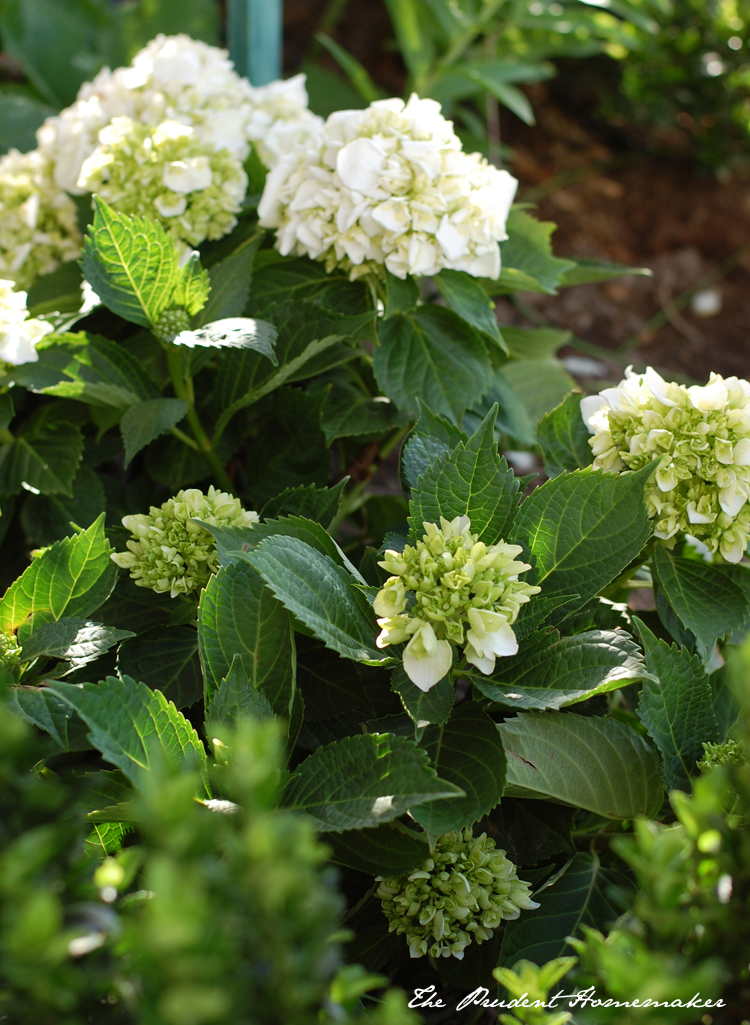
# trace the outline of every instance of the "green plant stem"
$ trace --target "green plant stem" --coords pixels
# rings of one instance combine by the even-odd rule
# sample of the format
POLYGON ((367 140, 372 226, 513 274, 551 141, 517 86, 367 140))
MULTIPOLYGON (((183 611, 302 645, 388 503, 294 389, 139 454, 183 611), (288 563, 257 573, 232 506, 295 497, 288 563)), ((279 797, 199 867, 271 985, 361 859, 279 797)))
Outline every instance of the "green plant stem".
POLYGON ((195 447, 205 456, 215 475, 217 484, 223 489, 235 495, 234 486, 216 453, 212 448, 211 443, 202 425, 194 404, 194 395, 192 377, 184 373, 182 361, 182 354, 178 348, 170 346, 168 352, 168 362, 172 383, 176 396, 184 400, 187 405, 186 416, 196 443, 195 447))
POLYGON ((0 429, 0 445, 10 444, 15 440, 13 433, 6 429, 0 429))

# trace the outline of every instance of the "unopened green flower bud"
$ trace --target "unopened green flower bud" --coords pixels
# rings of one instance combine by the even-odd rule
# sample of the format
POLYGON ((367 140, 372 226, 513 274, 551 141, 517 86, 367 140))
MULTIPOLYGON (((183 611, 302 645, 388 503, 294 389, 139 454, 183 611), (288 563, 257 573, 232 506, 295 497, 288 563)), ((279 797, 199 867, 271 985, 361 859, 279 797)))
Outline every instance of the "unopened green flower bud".
POLYGON ((407 545, 402 553, 388 550, 379 565, 392 575, 377 594, 373 604, 381 630, 377 643, 380 648, 410 639, 402 660, 408 677, 421 689, 427 691, 449 671, 453 660, 452 644, 463 645, 465 657, 483 673, 490 674, 494 670, 496 656, 513 655, 519 648, 512 628, 520 609, 541 588, 518 581, 519 574, 531 569, 529 565, 515 560, 523 548, 502 541, 489 546, 470 533, 470 519, 464 515, 449 522, 442 517, 440 526, 425 522, 423 539, 414 546, 407 545), (409 591, 415 602, 407 609, 409 591))
POLYGON ((172 342, 179 333, 190 329, 190 317, 185 309, 175 307, 171 307, 161 313, 156 323, 151 329, 156 338, 163 342, 172 342))
POLYGON ((158 507, 151 507, 149 513, 123 517, 123 524, 134 536, 127 544, 128 552, 112 554, 111 558, 119 567, 130 570, 131 578, 140 586, 148 587, 160 593, 169 592, 172 597, 190 593, 203 587, 212 573, 218 569, 218 558, 213 535, 195 520, 219 527, 252 527, 259 519, 257 512, 244 510, 238 499, 211 486, 206 495, 198 489, 183 490, 158 507))
POLYGON ((21 648, 14 633, 10 631, 6 632, 0 632, 0 666, 7 668, 14 668, 18 663, 21 652, 21 648))
POLYGON ((733 763, 743 766, 746 762, 744 754, 743 744, 731 739, 721 743, 706 742, 702 744, 704 752, 703 758, 697 762, 697 766, 701 772, 705 773, 722 764, 733 763))
POLYGON ((473 941, 480 944, 489 939, 502 920, 519 918, 521 911, 540 907, 531 898, 531 885, 518 879, 516 867, 485 833, 474 839, 470 827, 461 831, 446 833, 437 840, 433 851, 415 871, 388 878, 378 877, 379 886, 377 896, 390 923, 389 930, 405 936, 413 959, 426 955, 463 958, 465 948, 473 941))

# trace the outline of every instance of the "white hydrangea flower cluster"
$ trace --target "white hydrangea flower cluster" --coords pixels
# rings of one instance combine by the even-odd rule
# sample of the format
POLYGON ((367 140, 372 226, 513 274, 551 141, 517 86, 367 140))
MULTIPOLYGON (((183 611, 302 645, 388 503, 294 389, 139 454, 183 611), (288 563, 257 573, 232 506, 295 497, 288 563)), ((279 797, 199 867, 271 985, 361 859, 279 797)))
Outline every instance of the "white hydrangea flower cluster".
POLYGON ((518 576, 532 567, 515 559, 523 550, 521 546, 500 542, 488 546, 470 532, 470 517, 464 516, 449 521, 441 517, 441 526, 425 522, 423 539, 414 546, 407 545, 402 554, 389 549, 379 565, 392 575, 377 594, 373 604, 381 631, 376 643, 381 648, 408 640, 403 656, 404 670, 415 685, 426 692, 438 683, 451 668, 453 657, 451 643, 464 646, 465 659, 486 675, 494 672, 496 656, 509 656, 518 653, 518 643, 512 628, 522 605, 542 588, 519 581, 518 576))
POLYGON ((173 120, 193 128, 195 140, 208 150, 224 150, 241 163, 248 157, 251 142, 256 144, 261 159, 269 165, 290 149, 306 144, 308 137, 318 132, 322 121, 308 110, 303 75, 256 89, 236 73, 225 51, 182 35, 171 36, 159 35, 135 56, 129 67, 102 70, 91 83, 82 85, 75 103, 58 115, 47 119, 37 134, 38 148, 53 160, 57 184, 72 194, 87 192, 86 182, 80 181, 81 169, 99 144, 99 132, 120 116, 145 124, 156 125, 173 120))
POLYGON ((465 271, 474 276, 497 278, 501 269, 498 242, 507 238, 506 222, 518 182, 506 171, 497 169, 478 154, 465 154, 451 123, 442 116, 439 103, 413 95, 406 104, 400 99, 379 100, 362 110, 336 112, 329 116, 315 146, 282 158, 268 176, 259 209, 261 226, 278 229, 276 245, 282 254, 293 253, 324 261, 328 270, 341 266, 355 279, 371 272, 382 275, 384 267, 401 279, 409 275, 433 275, 446 268, 465 271))
POLYGON ((159 222, 178 240, 196 246, 206 239, 220 238, 234 228, 247 187, 247 177, 240 163, 225 150, 208 149, 195 138, 194 128, 174 121, 166 121, 155 127, 142 124, 126 117, 118 117, 99 133, 100 145, 82 166, 79 182, 121 213, 138 214, 159 222))
POLYGON ((53 332, 53 325, 38 319, 28 319, 27 300, 27 293, 13 290, 14 281, 0 280, 0 369, 3 364, 15 366, 26 363, 37 362, 39 357, 35 347, 41 338, 53 332))
POLYGON ((485 833, 474 839, 471 828, 445 834, 438 839, 433 852, 416 871, 395 877, 377 877, 380 884, 376 894, 390 923, 389 931, 405 935, 412 959, 424 956, 463 958, 465 948, 473 941, 479 944, 490 939, 502 920, 518 919, 522 910, 537 909, 540 905, 532 900, 530 884, 519 879, 516 867, 485 833))
POLYGON ((127 544, 128 552, 111 554, 112 559, 120 568, 127 569, 138 586, 148 587, 159 593, 169 592, 172 597, 190 593, 203 587, 211 575, 218 570, 218 557, 213 535, 195 519, 217 527, 252 527, 259 519, 257 512, 244 510, 238 499, 211 486, 206 494, 198 489, 183 490, 158 507, 151 507, 149 513, 123 517, 122 523, 134 536, 127 544))
POLYGON ((703 543, 711 553, 719 552, 728 562, 737 563, 744 555, 750 535, 750 383, 735 377, 725 379, 714 373, 706 386, 686 386, 664 381, 652 368, 636 375, 630 366, 618 386, 581 400, 582 418, 593 436, 589 441, 595 456, 593 467, 611 472, 638 469, 656 460, 659 464, 645 491, 649 515, 655 522, 654 534, 665 541, 684 533, 703 543))
POLYGON ((61 264, 79 257, 81 246, 75 203, 54 183, 51 161, 36 151, 24 154, 11 150, 0 159, 0 277, 13 280, 19 287, 28 287, 36 277, 54 271, 61 264))

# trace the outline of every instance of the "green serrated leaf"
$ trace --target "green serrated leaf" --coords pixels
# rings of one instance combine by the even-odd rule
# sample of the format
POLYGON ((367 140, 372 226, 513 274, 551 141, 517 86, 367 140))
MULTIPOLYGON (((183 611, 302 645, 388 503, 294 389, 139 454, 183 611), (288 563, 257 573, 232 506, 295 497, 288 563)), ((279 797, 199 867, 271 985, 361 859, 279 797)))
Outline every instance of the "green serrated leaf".
POLYGON ((11 631, 27 624, 21 640, 26 640, 41 623, 60 620, 63 616, 86 618, 105 601, 113 587, 117 576, 116 568, 110 558, 111 548, 104 534, 104 515, 102 514, 87 530, 52 545, 40 555, 8 589, 0 602, 0 630, 11 631))
POLYGON ((83 268, 86 280, 108 308, 126 320, 148 327, 156 322, 160 314, 172 304, 172 297, 180 277, 178 254, 175 244, 160 225, 145 218, 117 213, 99 198, 94 198, 95 216, 84 243, 83 268))
POLYGON ((158 390, 140 364, 123 346, 99 336, 82 333, 67 333, 46 337, 37 348, 39 358, 37 362, 24 364, 14 369, 6 379, 37 393, 75 399, 92 405, 124 409, 137 402, 158 397, 158 390))
POLYGON ((297 683, 305 699, 305 717, 307 721, 318 721, 356 710, 362 713, 363 717, 374 717, 376 713, 370 701, 357 672, 357 665, 349 660, 340 658, 338 654, 314 639, 300 634, 297 639, 297 683))
POLYGON ((54 622, 42 623, 22 644, 21 662, 29 662, 40 657, 53 657, 73 662, 76 666, 82 666, 98 657, 116 644, 135 635, 130 631, 115 629, 96 622, 89 621, 76 617, 66 617, 54 622))
POLYGON ((37 410, 13 439, 0 447, 0 493, 17 494, 23 489, 44 494, 72 494, 72 486, 83 454, 84 438, 78 427, 61 419, 53 406, 43 406, 37 410))
POLYGON ((105 759, 118 767, 137 788, 156 758, 163 758, 175 765, 185 762, 192 763, 200 769, 208 792, 207 765, 205 750, 195 729, 164 695, 127 676, 121 679, 109 677, 97 685, 89 684, 78 686, 57 682, 49 684, 48 690, 71 706, 90 728, 89 738, 105 759))
POLYGON ((584 926, 607 930, 620 915, 620 907, 610 892, 613 887, 633 889, 626 877, 602 866, 598 858, 586 852, 578 852, 571 860, 560 877, 551 885, 534 896, 540 905, 539 909, 506 924, 499 962, 500 966, 510 966, 522 959, 541 965, 555 958, 573 953, 566 937, 582 936, 584 926))
POLYGON ((519 482, 503 457, 499 455, 494 430, 497 407, 492 407, 477 431, 465 443, 460 442, 447 458, 432 465, 412 488, 410 504, 410 537, 413 541, 422 535, 424 522, 439 523, 441 515, 450 521, 457 516, 470 516, 471 531, 490 545, 502 537, 512 518, 518 503, 519 482))
POLYGON ((47 546, 70 535, 74 523, 76 528, 87 527, 106 509, 107 502, 103 485, 97 473, 84 463, 80 465, 72 484, 72 494, 36 495, 30 494, 25 498, 21 512, 21 524, 24 531, 37 547, 47 546))
POLYGON ((745 625, 750 615, 750 599, 743 589, 718 567, 678 556, 659 543, 654 550, 654 568, 660 585, 672 608, 684 626, 696 636, 704 662, 711 656, 717 639, 738 630, 745 625))
POLYGON ((500 243, 502 267, 496 291, 530 291, 554 294, 563 276, 575 266, 575 261, 553 257, 550 237, 557 226, 551 222, 540 222, 521 209, 513 208, 510 213, 507 222, 508 240, 500 243))
POLYGON ((123 644, 118 651, 117 669, 121 676, 130 676, 145 684, 153 690, 158 690, 179 709, 189 707, 197 702, 203 696, 203 682, 198 654, 198 637, 195 629, 188 626, 175 626, 166 629, 152 630, 123 644))
POLYGON ((207 303, 197 318, 199 326, 221 319, 242 316, 246 308, 249 294, 252 269, 256 253, 264 236, 263 232, 258 232, 243 241, 237 249, 224 259, 212 266, 209 271, 211 289, 207 303))
POLYGON ((661 806, 663 795, 658 756, 645 739, 628 726, 616 720, 565 713, 527 712, 498 725, 508 762, 506 792, 511 796, 552 800, 590 811, 607 818, 630 819, 640 815, 653 816, 661 806))
POLYGON ((380 436, 390 429, 408 422, 408 417, 399 411, 389 399, 382 397, 373 398, 353 383, 334 381, 329 385, 321 410, 321 426, 325 436, 326 444, 330 446, 337 438, 352 437, 380 436))
POLYGON ((401 464, 408 486, 413 487, 419 479, 432 465, 450 454, 459 443, 467 441, 469 436, 447 420, 434 414, 420 402, 419 406, 420 412, 418 421, 402 449, 401 464))
POLYGON ((529 642, 523 645, 518 655, 498 660, 496 671, 489 678, 473 671, 467 674, 475 686, 485 697, 506 707, 541 710, 563 708, 643 679, 648 673, 637 645, 629 635, 621 630, 612 631, 592 630, 565 637, 554 630, 532 636, 529 642))
POLYGON ((245 562, 238 562, 223 568, 211 578, 201 594, 198 615, 198 636, 200 657, 204 675, 206 696, 210 700, 230 673, 235 657, 239 656, 242 670, 250 685, 265 696, 276 714, 289 716, 295 689, 295 652, 291 616, 273 596, 253 567, 245 562))
POLYGON ((424 305, 409 314, 398 313, 378 325, 379 345, 374 352, 374 370, 379 385, 383 391, 401 410, 416 410, 419 399, 437 414, 459 423, 462 414, 485 393, 492 367, 482 337, 453 311, 434 305, 424 305))
POLYGON ((443 270, 433 278, 440 291, 455 313, 474 328, 487 335, 507 353, 508 349, 500 332, 494 312, 494 305, 476 280, 465 272, 452 270, 443 270))
POLYGON ((541 360, 512 360, 505 364, 497 372, 509 385, 519 397, 532 424, 536 425, 542 417, 560 403, 563 398, 575 386, 575 382, 557 359, 543 359, 541 360))
POLYGON ((138 452, 156 438, 168 432, 186 416, 187 404, 185 400, 177 398, 160 398, 137 403, 131 406, 124 415, 120 423, 120 429, 125 447, 125 466, 127 466, 138 452))
POLYGON ((462 796, 463 790, 440 778, 429 763, 427 753, 410 740, 387 733, 352 736, 317 749, 298 768, 283 797, 282 806, 307 813, 319 830, 334 832, 378 826, 427 801, 462 796))
POLYGON ((6 703, 9 710, 50 735, 64 752, 83 750, 90 748, 86 735, 86 727, 71 707, 53 695, 47 687, 21 686, 12 688, 7 692, 6 703))
POLYGON ((337 511, 340 505, 347 478, 330 488, 320 488, 313 485, 305 485, 287 489, 269 500, 262 508, 261 515, 265 520, 285 516, 295 515, 315 521, 326 527, 337 511))
POLYGON ((419 742, 428 751, 439 776, 461 788, 466 796, 448 800, 436 800, 412 810, 411 815, 432 837, 469 826, 494 808, 502 796, 506 771, 506 758, 496 725, 478 705, 472 702, 466 702, 456 707, 449 721, 443 726, 428 726, 419 742))
POLYGON ((190 316, 195 316, 205 307, 211 288, 210 280, 208 271, 202 268, 199 253, 193 253, 182 268, 172 296, 172 305, 185 309, 190 316))
POLYGON ((446 676, 426 692, 417 687, 407 676, 401 664, 394 671, 391 678, 391 688, 400 698, 405 710, 415 724, 416 729, 420 732, 430 725, 442 726, 447 722, 451 715, 455 701, 455 688, 450 676, 446 676))
POLYGON ((351 659, 378 664, 388 660, 375 646, 376 625, 372 609, 348 572, 327 556, 295 537, 278 536, 266 539, 246 557, 258 571, 276 596, 290 612, 319 639, 343 656, 351 659))
POLYGON ((512 539, 532 555, 533 568, 525 576, 526 582, 541 585, 544 599, 578 593, 577 603, 568 609, 582 606, 620 573, 639 555, 651 532, 651 525, 643 498, 643 487, 653 471, 652 464, 639 471, 613 475, 587 469, 561 475, 537 488, 522 505, 513 525, 512 539))
POLYGON ((537 441, 541 451, 547 476, 551 478, 557 476, 562 472, 585 468, 593 463, 593 453, 589 444, 590 435, 582 419, 580 408, 580 394, 572 393, 565 398, 560 405, 544 415, 537 426, 537 441))
POLYGON ((429 855, 429 849, 422 834, 413 833, 397 823, 387 824, 366 831, 352 830, 342 833, 323 834, 320 839, 332 848, 331 860, 335 863, 372 875, 397 875, 417 868, 429 855))
POLYGON ((419 288, 416 279, 412 276, 408 276, 404 279, 398 278, 386 269, 385 275, 386 297, 384 319, 388 319, 396 313, 407 313, 417 308, 420 297, 419 288))
POLYGON ((273 718, 274 714, 273 708, 264 693, 255 687, 244 670, 241 655, 237 654, 232 658, 232 664, 228 673, 212 696, 206 711, 206 720, 219 722, 231 728, 235 728, 242 718, 249 717, 261 721, 273 718))
POLYGON ((552 359, 560 349, 572 339, 572 331, 553 328, 523 328, 511 326, 503 326, 503 333, 511 358, 517 361, 539 361, 552 359))
POLYGON ((685 649, 656 638, 644 623, 634 618, 645 652, 646 664, 654 679, 646 680, 641 691, 636 713, 661 753, 664 761, 665 788, 690 791, 691 779, 696 773, 696 762, 703 757, 703 742, 715 742, 719 740, 719 728, 713 706, 713 697, 710 681, 699 658, 691 655, 685 649))

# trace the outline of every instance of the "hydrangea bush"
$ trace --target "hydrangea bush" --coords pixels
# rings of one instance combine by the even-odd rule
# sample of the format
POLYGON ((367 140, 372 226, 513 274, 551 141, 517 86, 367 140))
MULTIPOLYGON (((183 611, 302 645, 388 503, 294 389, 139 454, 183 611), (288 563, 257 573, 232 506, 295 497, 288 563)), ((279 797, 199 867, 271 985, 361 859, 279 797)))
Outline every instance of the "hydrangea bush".
MULTIPOLYGON (((686 389, 649 371, 585 398, 556 364, 538 359, 567 336, 498 325, 491 298, 520 288, 542 292, 628 270, 559 259, 550 251, 550 228, 516 205, 511 177, 463 148, 435 102, 413 97, 332 115, 324 125, 300 111, 301 81, 250 90, 218 52, 179 38, 155 40, 127 69, 103 73, 40 137, 54 160, 98 188, 81 260, 37 279, 24 294, 10 275, 0 287, 0 570, 0 684, 5 690, 2 725, 26 720, 34 746, 7 770, 34 784, 29 830, 70 792, 76 828, 43 893, 49 927, 37 946, 17 943, 1 985, 30 1021, 89 1012, 91 1000, 109 1000, 134 1021, 237 1022, 268 962, 304 980, 290 987, 286 1020, 357 1020, 361 995, 393 978, 411 988, 410 954, 438 960, 444 977, 491 984, 495 965, 509 988, 531 978, 541 992, 578 941, 596 965, 598 939, 632 903, 632 851, 609 841, 637 819, 639 844, 668 829, 683 794, 744 771, 740 711, 724 670, 750 619, 750 583, 745 553, 747 382, 717 379, 686 389), (338 960, 333 939, 307 946, 293 924, 340 914, 319 887, 320 834, 346 893, 347 964, 325 993, 338 960), (238 188, 250 142, 271 166, 259 210, 238 188), (27 978, 33 949, 71 999, 51 1012, 27 978), (521 479, 503 455, 521 447, 542 457, 544 476, 521 479), (381 495, 367 484, 388 459, 402 494, 381 495), (234 148, 207 137, 236 116, 244 127, 234 148), (537 970, 525 955, 539 944, 561 961, 537 970), (273 733, 287 761, 252 754, 273 733), (257 832, 247 812, 257 804, 264 810, 257 832), (520 382, 545 380, 544 399, 520 382)), ((0 883, 1 921, 37 921, 33 858, 22 891, 0 883)), ((732 913, 739 905, 718 871, 704 892, 732 913)), ((374 1020, 409 1022, 399 995, 389 994, 374 1020)), ((27 841, 0 823, 1 843, 16 854, 27 841)), ((706 987, 718 993, 722 974, 706 971, 706 987)))

